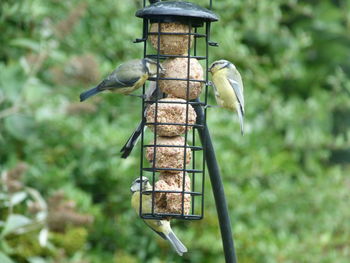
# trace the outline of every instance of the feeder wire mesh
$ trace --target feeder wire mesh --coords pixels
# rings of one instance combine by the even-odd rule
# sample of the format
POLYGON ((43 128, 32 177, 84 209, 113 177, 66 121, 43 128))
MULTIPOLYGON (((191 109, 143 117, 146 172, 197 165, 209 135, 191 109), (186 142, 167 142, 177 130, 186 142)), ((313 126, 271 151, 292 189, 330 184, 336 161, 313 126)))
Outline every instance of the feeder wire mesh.
MULTIPOLYGON (((142 118, 145 118, 145 113, 147 110, 147 105, 154 104, 154 121, 150 122, 144 120, 146 126, 153 126, 153 144, 144 144, 145 135, 142 131, 141 142, 140 176, 142 177, 146 171, 152 173, 152 191, 144 191, 139 194, 152 194, 152 208, 150 213, 142 213, 142 198, 140 198, 140 216, 145 219, 158 219, 171 217, 192 220, 201 219, 203 215, 204 197, 203 199, 205 174, 205 156, 203 153, 201 169, 196 169, 196 151, 203 151, 203 147, 196 145, 196 129, 203 129, 206 124, 205 119, 200 123, 189 123, 189 111, 190 107, 198 105, 204 108, 205 115, 206 111, 208 88, 208 75, 207 71, 208 65, 208 42, 209 22, 206 23, 206 34, 199 34, 196 26, 193 33, 191 22, 188 25, 188 32, 179 33, 171 32, 162 32, 161 20, 157 20, 158 28, 158 32, 149 32, 149 19, 144 19, 143 33, 144 49, 144 57, 155 59, 159 64, 163 59, 187 58, 187 67, 186 78, 178 78, 164 77, 160 76, 159 68, 155 78, 149 78, 150 81, 156 81, 156 90, 157 94, 154 99, 143 99, 142 104, 142 118), (159 80, 172 81, 186 81, 186 100, 182 101, 160 100, 159 80), (183 145, 166 145, 158 143, 158 131, 157 126, 161 125, 180 126, 185 126, 184 141, 183 145), (188 36, 187 54, 175 55, 161 54, 161 38, 164 34, 166 36, 171 35, 188 36), (159 148, 170 148, 183 149, 183 161, 182 168, 167 168, 157 167, 157 155, 159 148), (182 104, 186 106, 185 115, 185 122, 180 123, 172 122, 159 122, 158 117, 159 105, 164 103, 169 104, 182 104), (182 172, 181 189, 173 190, 157 190, 155 185, 156 179, 156 172, 182 172), (155 198, 161 194, 174 194, 181 195, 180 204, 181 202, 181 212, 177 213, 173 213, 157 212, 155 198), (191 59, 198 59, 206 61, 205 65, 206 69, 205 79, 194 79, 190 77, 191 65, 191 59), (190 82, 197 82, 205 84, 205 91, 204 102, 190 100, 189 92, 190 92, 190 82), (157 35, 157 54, 147 54, 147 40, 150 35, 157 35), (144 149, 153 147, 152 167, 144 167, 144 149), (205 39, 206 45, 206 56, 197 56, 197 43, 199 37, 205 39), (201 199, 199 213, 195 213, 195 197, 200 195, 201 199), (185 200, 188 195, 191 197, 191 206, 190 211, 185 211, 185 200), (200 189, 196 190, 196 174, 202 174, 200 180, 201 184, 200 189), (188 149, 192 154, 192 168, 187 168, 187 161, 189 158, 188 149), (186 180, 188 180, 187 173, 191 174, 191 188, 186 190, 186 180), (192 127, 192 145, 187 145, 189 137, 189 131, 192 127), (193 56, 191 52, 192 37, 194 45, 193 50, 193 56)), ((143 94, 145 94, 145 85, 143 88, 143 94)))

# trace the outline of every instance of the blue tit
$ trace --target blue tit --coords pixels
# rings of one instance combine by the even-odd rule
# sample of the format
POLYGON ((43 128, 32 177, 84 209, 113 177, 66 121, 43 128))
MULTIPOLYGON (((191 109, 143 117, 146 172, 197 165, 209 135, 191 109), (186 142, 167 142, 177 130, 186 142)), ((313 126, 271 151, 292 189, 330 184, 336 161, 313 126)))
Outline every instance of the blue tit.
MULTIPOLYGON (((168 240, 176 252, 181 256, 188 251, 187 249, 182 243, 176 236, 172 230, 170 225, 170 221, 168 220, 144 219, 144 222, 154 231, 165 240, 168 240)), ((132 197, 131 204, 137 214, 139 214, 140 204, 140 188, 143 191, 152 191, 152 186, 151 186, 147 177, 142 176, 142 179, 138 178, 134 180, 132 184, 130 189, 132 193, 132 197)), ((152 193, 142 193, 142 213, 151 213, 152 209, 152 193)))
MULTIPOLYGON (((92 96, 102 91, 106 90, 110 90, 120 94, 129 94, 135 90, 141 87, 149 77, 155 77, 157 73, 157 62, 148 58, 138 59, 129 61, 124 63, 120 65, 109 75, 100 83, 96 87, 84 92, 80 94, 80 101, 83 101, 92 96)), ((159 64, 158 69, 159 73, 162 73, 164 70, 161 64, 159 64)))
MULTIPOLYGON (((144 117, 138 125, 125 144, 120 151, 122 153, 121 157, 123 158, 127 158, 130 154, 137 143, 141 135, 143 130, 145 130, 147 126, 145 126, 146 121, 144 117)), ((153 101, 155 100, 163 97, 163 93, 158 89, 157 88, 156 82, 152 81, 151 81, 149 86, 145 93, 144 97, 146 101, 153 101)), ((148 103, 146 106, 145 111, 146 112, 148 106, 152 103, 148 103)))
POLYGON ((210 71, 212 75, 212 79, 214 86, 216 100, 218 105, 225 108, 229 109, 233 111, 236 110, 238 115, 242 136, 244 132, 244 105, 243 84, 241 76, 234 64, 226 60, 218 60, 211 64, 209 71, 210 71))

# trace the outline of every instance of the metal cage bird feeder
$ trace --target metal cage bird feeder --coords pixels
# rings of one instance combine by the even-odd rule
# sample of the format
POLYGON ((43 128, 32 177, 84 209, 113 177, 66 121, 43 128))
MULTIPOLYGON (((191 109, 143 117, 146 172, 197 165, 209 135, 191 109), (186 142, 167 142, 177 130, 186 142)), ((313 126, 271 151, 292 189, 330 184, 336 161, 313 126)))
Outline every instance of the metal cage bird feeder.
MULTIPOLYGON (((164 77, 157 69, 157 76, 148 79, 156 84, 156 96, 149 98, 143 96, 142 105, 142 118, 145 124, 153 130, 152 143, 146 143, 144 131, 141 135, 141 148, 140 177, 151 175, 152 189, 140 192, 140 194, 152 194, 152 210, 148 213, 142 213, 142 198, 140 198, 140 205, 139 216, 144 219, 163 219, 174 218, 186 220, 198 220, 203 218, 205 168, 207 164, 212 185, 218 213, 226 261, 231 263, 236 261, 231 229, 224 193, 219 171, 206 122, 206 114, 209 83, 208 76, 208 63, 209 46, 217 46, 214 42, 210 41, 210 24, 219 18, 210 10, 189 2, 175 1, 150 1, 151 5, 145 6, 147 1, 143 0, 143 8, 136 12, 136 16, 143 19, 143 36, 134 42, 144 42, 144 57, 154 59, 159 63, 166 64, 166 72, 164 77), (165 109, 174 111, 174 107, 176 112, 182 112, 182 119, 171 118, 175 113, 168 113, 165 109), (198 59, 204 62, 204 74, 200 74, 198 59), (202 42, 206 54, 199 54, 197 48, 202 42), (149 51, 148 41, 154 47, 153 51, 149 51), (200 139, 201 145, 197 144, 196 133, 200 139), (169 130, 176 131, 169 136, 169 130), (165 116, 160 113, 165 110, 165 116), (144 159, 145 154, 149 163, 144 159), (193 122, 193 113, 196 117, 193 122)), ((142 91, 145 96, 145 84, 142 91)), ((210 0, 209 7, 213 5, 210 0)))

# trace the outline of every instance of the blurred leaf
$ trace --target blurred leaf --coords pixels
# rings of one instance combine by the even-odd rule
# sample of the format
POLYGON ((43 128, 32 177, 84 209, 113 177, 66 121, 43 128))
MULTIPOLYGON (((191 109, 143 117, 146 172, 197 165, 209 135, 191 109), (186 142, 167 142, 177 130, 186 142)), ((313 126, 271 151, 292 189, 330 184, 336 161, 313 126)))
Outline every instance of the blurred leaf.
POLYGON ((4 97, 9 99, 13 102, 17 101, 20 97, 20 94, 23 88, 25 82, 25 78, 24 73, 19 64, 14 64, 5 66, 4 64, 0 63, 0 89, 3 93, 4 97))
POLYGON ((31 50, 39 52, 40 50, 40 44, 35 41, 31 40, 33 39, 17 38, 19 39, 14 39, 10 41, 10 45, 17 47, 30 49, 31 50))
POLYGON ((24 216, 19 214, 12 214, 8 217, 3 230, 2 229, 1 236, 3 237, 13 232, 19 228, 20 228, 29 224, 33 221, 27 217, 24 216))
POLYGON ((40 257, 31 257, 27 259, 29 263, 47 263, 47 262, 44 258, 40 257))
POLYGON ((42 196, 39 191, 35 189, 30 187, 26 187, 26 190, 29 195, 34 199, 34 201, 39 203, 42 208, 46 209, 47 207, 46 201, 45 200, 42 196))
POLYGON ((17 263, 11 259, 0 251, 0 262, 3 263, 17 263))
POLYGON ((49 230, 46 228, 44 228, 40 231, 39 236, 39 244, 44 247, 47 245, 48 237, 49 230))
POLYGON ((0 192, 0 200, 7 200, 8 198, 8 194, 7 194, 0 192))
POLYGON ((8 132, 17 139, 21 140, 25 140, 32 135, 34 131, 35 123, 33 117, 23 114, 15 114, 5 118, 5 127, 8 132))
POLYGON ((9 255, 13 253, 13 248, 9 246, 9 244, 4 240, 6 239, 0 239, 0 251, 4 252, 5 254, 9 255))
POLYGON ((10 203, 13 207, 14 206, 20 203, 27 197, 27 193, 25 192, 17 192, 15 193, 11 196, 10 203))

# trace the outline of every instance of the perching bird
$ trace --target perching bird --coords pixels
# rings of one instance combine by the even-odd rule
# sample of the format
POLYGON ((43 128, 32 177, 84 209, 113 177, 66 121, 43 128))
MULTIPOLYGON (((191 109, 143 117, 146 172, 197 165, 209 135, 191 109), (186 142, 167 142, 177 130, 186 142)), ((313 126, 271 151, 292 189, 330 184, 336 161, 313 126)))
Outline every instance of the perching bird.
MULTIPOLYGON (((80 101, 83 101, 92 96, 100 92, 106 90, 110 90, 122 94, 128 94, 132 92, 142 86, 149 77, 155 77, 157 73, 157 62, 148 58, 141 59, 131 60, 120 65, 109 75, 99 84, 96 87, 84 92, 80 94, 80 101)), ((159 64, 159 73, 162 73, 164 70, 161 64, 159 64)))
MULTIPOLYGON (((123 158, 127 158, 130 154, 137 143, 142 133, 142 130, 145 130, 146 126, 145 125, 146 121, 144 117, 140 122, 137 127, 128 139, 127 141, 120 151, 122 153, 121 157, 123 158)), ((149 86, 144 95, 146 101, 153 101, 155 100, 163 97, 163 93, 158 89, 157 91, 156 83, 155 81, 151 81, 149 86)), ((145 107, 145 111, 146 111, 148 106, 152 103, 148 103, 145 107)))
MULTIPOLYGON (((154 231, 164 239, 169 241, 172 246, 177 253, 181 256, 188 250, 176 236, 172 230, 170 225, 170 221, 166 220, 162 220, 144 219, 144 222, 154 231)), ((133 194, 131 203, 133 207, 137 214, 139 214, 140 204, 140 190, 142 187, 142 191, 152 191, 152 186, 151 186, 147 177, 142 176, 141 180, 138 178, 134 180, 132 184, 130 189, 133 194)), ((142 213, 151 213, 152 207, 152 195, 144 193, 142 195, 142 213)))
POLYGON ((238 115, 242 136, 244 132, 244 120, 243 122, 244 114, 244 105, 243 84, 242 79, 240 74, 234 65, 230 62, 226 60, 218 60, 211 64, 209 71, 210 71, 212 75, 212 79, 214 86, 216 100, 219 106, 232 110, 236 110, 238 115))

